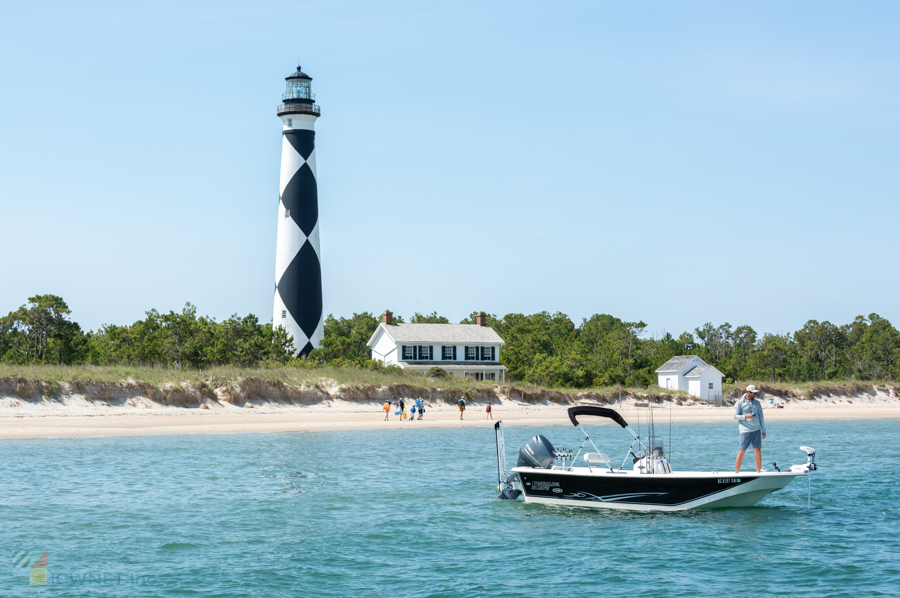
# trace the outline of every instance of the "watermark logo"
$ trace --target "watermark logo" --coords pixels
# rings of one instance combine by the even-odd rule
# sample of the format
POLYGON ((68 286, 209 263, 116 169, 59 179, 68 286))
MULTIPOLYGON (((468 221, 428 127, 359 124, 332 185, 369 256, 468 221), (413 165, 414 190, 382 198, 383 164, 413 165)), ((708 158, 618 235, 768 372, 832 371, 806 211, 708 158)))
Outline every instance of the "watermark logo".
POLYGON ((47 585, 48 563, 48 551, 36 550, 38 551, 17 551, 13 553, 12 564, 13 569, 28 570, 30 578, 30 585, 47 585))
POLYGON ((103 571, 97 572, 70 572, 60 571, 59 560, 53 573, 48 572, 48 551, 42 550, 18 550, 13 553, 12 560, 12 569, 14 574, 28 575, 30 585, 53 586, 121 585, 150 586, 158 583, 154 576, 130 573, 103 571))

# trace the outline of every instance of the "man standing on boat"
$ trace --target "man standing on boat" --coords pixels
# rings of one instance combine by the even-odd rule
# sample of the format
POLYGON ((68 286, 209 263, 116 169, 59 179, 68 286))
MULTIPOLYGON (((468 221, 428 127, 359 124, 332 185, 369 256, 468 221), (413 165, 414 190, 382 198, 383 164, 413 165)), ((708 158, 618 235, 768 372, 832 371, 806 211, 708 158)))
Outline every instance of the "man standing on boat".
POLYGON ((761 440, 766 437, 766 430, 761 402, 756 400, 759 389, 754 385, 749 385, 743 397, 735 403, 734 419, 739 421, 739 429, 740 435, 738 452, 734 471, 738 474, 746 451, 751 445, 754 450, 756 472, 760 474, 762 461, 761 454, 761 440))

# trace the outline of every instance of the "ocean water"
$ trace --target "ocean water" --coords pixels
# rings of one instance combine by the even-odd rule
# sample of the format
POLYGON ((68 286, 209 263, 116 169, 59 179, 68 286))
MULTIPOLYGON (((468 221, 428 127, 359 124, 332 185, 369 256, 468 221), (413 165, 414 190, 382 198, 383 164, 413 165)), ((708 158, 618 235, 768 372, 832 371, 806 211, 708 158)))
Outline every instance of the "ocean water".
MULTIPOLYGON (((799 444, 815 446, 821 471, 812 479, 812 509, 807 509, 805 480, 799 479, 755 507, 656 514, 550 507, 495 499, 496 462, 493 429, 415 429, 313 433, 0 440, 0 510, 0 544, 10 558, 21 551, 48 552, 46 585, 30 585, 29 568, 13 568, 9 560, 0 574, 0 596, 261 596, 445 597, 458 596, 795 596, 897 596, 900 592, 900 514, 896 468, 900 465, 900 421, 771 422, 763 460, 785 466, 806 461, 799 444)), ((733 464, 738 432, 733 422, 673 424, 671 454, 675 469, 729 469, 733 464)), ((580 433, 571 426, 507 427, 508 462, 531 434, 542 432, 558 446, 578 447, 580 433)), ((614 425, 592 425, 592 434, 602 450, 621 459, 629 444, 627 432, 614 425)), ((656 429, 668 441, 668 424, 656 429)))

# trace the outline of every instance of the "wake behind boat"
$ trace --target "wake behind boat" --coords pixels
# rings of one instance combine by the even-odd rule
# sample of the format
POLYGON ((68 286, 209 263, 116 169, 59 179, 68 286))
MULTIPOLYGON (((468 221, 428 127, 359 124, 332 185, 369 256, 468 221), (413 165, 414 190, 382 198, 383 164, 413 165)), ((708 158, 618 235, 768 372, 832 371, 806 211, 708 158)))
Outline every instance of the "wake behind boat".
POLYGON ((785 487, 797 476, 807 476, 816 469, 814 448, 801 447, 807 454, 807 464, 791 466, 788 471, 741 473, 712 471, 704 472, 696 471, 674 472, 668 463, 662 438, 654 436, 652 425, 646 445, 617 411, 603 407, 580 406, 568 408, 569 419, 586 437, 575 454, 565 449, 555 450, 549 440, 541 435, 536 436, 520 449, 517 466, 507 475, 502 422, 495 423, 498 457, 500 498, 515 499, 521 494, 526 502, 560 505, 647 511, 678 511, 696 508, 735 507, 752 506, 769 494, 785 487), (620 467, 615 468, 606 454, 602 454, 577 419, 580 415, 610 418, 633 435, 632 444, 620 467), (575 466, 587 442, 596 452, 583 453, 583 466, 575 466), (625 469, 629 457, 633 463, 630 469, 625 469))

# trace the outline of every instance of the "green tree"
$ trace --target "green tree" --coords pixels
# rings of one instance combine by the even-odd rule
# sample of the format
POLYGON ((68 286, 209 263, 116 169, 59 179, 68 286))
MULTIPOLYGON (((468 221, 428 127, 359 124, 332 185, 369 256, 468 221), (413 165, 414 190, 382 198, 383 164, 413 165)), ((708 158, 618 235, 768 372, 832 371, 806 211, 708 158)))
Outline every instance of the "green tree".
POLYGON ((419 312, 415 312, 411 318, 409 323, 450 323, 448 318, 438 315, 435 311, 427 315, 420 314, 419 312))
MULTIPOLYGON (((325 318, 324 333, 324 339, 313 357, 327 361, 338 359, 345 359, 353 362, 362 363, 371 358, 371 352, 367 344, 380 322, 379 318, 368 312, 353 313, 351 318, 335 317, 330 314, 325 318)), ((402 322, 402 318, 394 317, 395 321, 402 322)))
POLYGON ((862 373, 866 374, 868 379, 884 379, 895 380, 898 373, 898 363, 900 363, 900 333, 888 321, 874 313, 868 316, 869 323, 861 337, 856 348, 857 357, 867 365, 862 373))
POLYGON ((759 377, 775 381, 787 378, 787 369, 790 362, 791 352, 791 340, 789 335, 775 335, 766 333, 760 342, 757 351, 752 358, 754 373, 759 377))
POLYGON ((49 294, 30 296, 27 304, 10 313, 0 321, 0 360, 17 363, 70 363, 83 357, 84 336, 79 325, 69 319, 71 311, 66 303, 61 297, 49 294))

